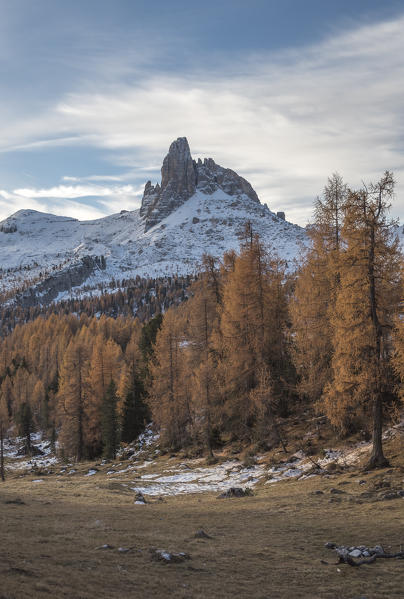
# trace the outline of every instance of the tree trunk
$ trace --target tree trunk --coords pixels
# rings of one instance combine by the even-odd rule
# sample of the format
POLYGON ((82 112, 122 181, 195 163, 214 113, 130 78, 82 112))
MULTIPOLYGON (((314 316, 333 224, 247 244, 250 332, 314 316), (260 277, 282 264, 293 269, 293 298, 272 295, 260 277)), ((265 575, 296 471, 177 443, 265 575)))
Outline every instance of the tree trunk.
POLYGON ((380 394, 378 393, 374 400, 373 407, 373 444, 371 457, 367 465, 367 469, 374 469, 389 466, 389 461, 384 457, 382 442, 382 423, 383 417, 382 400, 380 394))
MULTIPOLYGON (((211 417, 210 410, 211 412, 210 399, 210 394, 209 373, 206 369, 205 374, 206 407, 206 440, 209 457, 213 458, 213 452, 211 442, 211 417)), ((205 297, 204 302, 204 334, 205 356, 206 368, 208 370, 209 358, 209 332, 208 319, 207 300, 205 297)))
POLYGON ((371 469, 388 466, 389 464, 383 453, 382 440, 383 411, 381 382, 381 362, 382 358, 381 353, 382 332, 377 312, 376 285, 375 272, 375 246, 376 246, 374 225, 370 232, 370 245, 368 269, 368 273, 370 285, 369 289, 370 295, 370 303, 371 317, 374 328, 375 338, 375 354, 377 365, 376 372, 377 376, 375 394, 373 402, 373 444, 372 453, 367 468, 371 469))
POLYGON ((4 465, 4 445, 3 428, 4 427, 0 426, 0 475, 1 479, 4 483, 5 480, 4 465))

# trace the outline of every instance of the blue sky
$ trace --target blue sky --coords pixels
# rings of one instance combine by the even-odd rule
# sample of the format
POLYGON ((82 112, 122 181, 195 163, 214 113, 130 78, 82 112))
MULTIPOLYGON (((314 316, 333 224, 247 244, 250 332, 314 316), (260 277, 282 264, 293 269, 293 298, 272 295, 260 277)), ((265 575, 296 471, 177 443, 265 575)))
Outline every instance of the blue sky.
POLYGON ((343 0, 222 0, 218 2, 115 0, 0 0, 0 219, 21 208, 32 208, 85 219, 138 207, 146 179, 159 180, 161 163, 172 139, 187 135, 194 158, 209 156, 247 178, 272 210, 284 210, 289 220, 305 225, 311 216, 313 199, 320 194, 328 176, 338 170, 352 187, 377 179, 385 169, 393 169, 397 180, 397 195, 392 214, 404 218, 404 5, 403 1, 343 0))

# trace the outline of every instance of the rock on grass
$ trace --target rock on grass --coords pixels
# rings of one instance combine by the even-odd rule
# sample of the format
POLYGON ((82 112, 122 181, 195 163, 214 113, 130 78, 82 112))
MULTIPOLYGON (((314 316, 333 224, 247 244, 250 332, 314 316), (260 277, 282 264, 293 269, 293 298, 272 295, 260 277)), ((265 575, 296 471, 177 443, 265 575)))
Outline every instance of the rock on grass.
POLYGON ((170 564, 168 563, 181 563, 190 559, 192 559, 190 555, 184 552, 177 553, 171 552, 166 551, 168 550, 160 549, 151 549, 151 559, 158 562, 170 564))
POLYGON ((249 496, 252 496, 253 494, 252 490, 249 488, 244 489, 236 487, 233 487, 222 493, 217 497, 218 499, 229 498, 233 498, 233 497, 237 498, 249 496))

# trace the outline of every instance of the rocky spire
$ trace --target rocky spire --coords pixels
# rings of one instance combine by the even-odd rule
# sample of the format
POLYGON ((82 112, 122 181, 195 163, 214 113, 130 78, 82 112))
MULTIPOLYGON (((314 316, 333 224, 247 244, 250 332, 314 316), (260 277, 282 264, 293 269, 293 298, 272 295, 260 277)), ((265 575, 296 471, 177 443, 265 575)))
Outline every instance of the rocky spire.
POLYGON ((211 194, 220 189, 229 195, 246 196, 255 202, 259 202, 257 195, 249 183, 232 170, 224 168, 218 165, 210 158, 196 161, 192 160, 189 146, 186 137, 180 137, 171 144, 167 155, 164 159, 161 171, 161 185, 153 186, 149 180, 146 184, 139 214, 145 219, 145 231, 165 218, 183 204, 198 190, 206 194, 211 194))
POLYGON ((163 165, 161 171, 162 178, 161 187, 162 195, 183 195, 187 199, 195 193, 196 183, 196 174, 187 139, 184 137, 180 137, 170 145, 169 152, 163 161, 163 165))
POLYGON ((149 180, 145 187, 140 213, 146 220, 146 229, 151 228, 154 224, 158 223, 181 205, 195 193, 196 185, 196 174, 187 139, 184 137, 180 137, 171 144, 168 153, 164 159, 161 171, 161 188, 158 184, 154 187, 149 180))

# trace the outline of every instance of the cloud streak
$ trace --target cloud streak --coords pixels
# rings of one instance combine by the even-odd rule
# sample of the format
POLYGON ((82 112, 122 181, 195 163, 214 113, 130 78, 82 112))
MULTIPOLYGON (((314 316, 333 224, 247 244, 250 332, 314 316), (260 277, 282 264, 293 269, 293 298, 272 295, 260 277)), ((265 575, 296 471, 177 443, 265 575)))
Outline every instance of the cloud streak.
MULTIPOLYGON (((353 187, 363 180, 377 179, 386 168, 393 169, 398 180, 398 195, 403 196, 404 186, 403 150, 404 146, 404 35, 404 15, 396 19, 339 33, 317 45, 276 54, 249 56, 232 63, 221 62, 219 69, 198 69, 183 75, 145 74, 140 83, 128 83, 130 66, 121 69, 125 72, 124 82, 116 79, 114 86, 100 84, 97 92, 83 90, 70 93, 37 117, 17 123, 4 124, 0 151, 48 145, 81 144, 104 149, 114 164, 126 169, 136 166, 146 169, 152 164, 160 163, 171 141, 179 136, 187 135, 194 156, 212 156, 219 163, 235 170, 250 180, 260 196, 274 210, 286 210, 288 219, 305 225, 310 215, 313 198, 320 193, 328 175, 338 170, 353 187)), ((111 209, 120 196, 137 195, 146 173, 132 171, 133 179, 126 186, 59 185, 47 190, 15 189, 15 195, 24 198, 74 198, 92 196, 111 199, 111 209)), ((397 202, 396 213, 404 216, 404 204, 397 202)), ((81 183, 85 178, 66 177, 64 181, 81 183)), ((87 183, 100 181, 94 175, 87 178, 87 183)), ((114 175, 104 181, 115 181, 114 175)))
POLYGON ((39 198, 71 198, 90 197, 141 196, 143 190, 139 188, 136 189, 131 185, 107 187, 98 185, 60 185, 54 187, 42 189, 28 188, 15 189, 14 192, 17 196, 34 199, 39 198))
POLYGON ((4 218, 17 210, 29 208, 48 213, 73 217, 82 220, 88 220, 96 218, 100 218, 112 213, 118 212, 123 209, 136 210, 140 205, 143 188, 136 188, 131 185, 119 185, 111 187, 83 185, 60 185, 55 187, 43 189, 29 188, 16 189, 11 192, 0 189, 0 218, 4 218), (87 202, 90 197, 91 203, 87 202), (12 212, 10 206, 14 207, 12 212))

